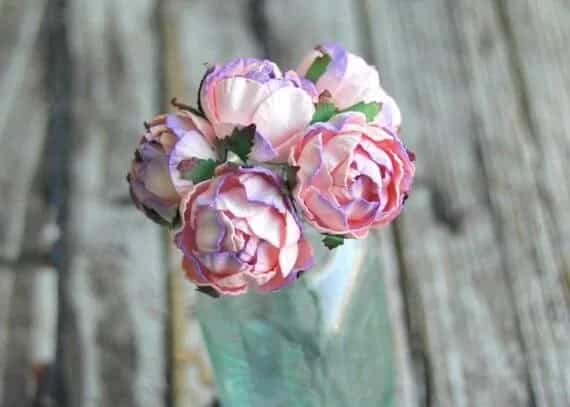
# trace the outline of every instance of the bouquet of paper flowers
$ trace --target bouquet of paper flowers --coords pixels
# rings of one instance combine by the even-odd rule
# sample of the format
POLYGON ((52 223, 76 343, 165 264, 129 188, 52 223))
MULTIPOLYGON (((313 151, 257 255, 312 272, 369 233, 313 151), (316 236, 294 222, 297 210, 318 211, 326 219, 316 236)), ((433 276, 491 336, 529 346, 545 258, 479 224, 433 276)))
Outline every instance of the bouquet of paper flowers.
POLYGON ((289 285, 314 265, 313 251, 304 231, 305 225, 315 228, 322 236, 323 244, 332 249, 349 239, 364 239, 371 229, 386 225, 398 216, 411 188, 414 171, 414 154, 407 150, 400 136, 401 114, 395 102, 381 87, 377 70, 359 57, 333 43, 315 47, 296 71, 282 72, 274 62, 251 58, 237 59, 226 64, 210 66, 201 82, 196 106, 190 106, 173 99, 174 113, 160 115, 145 123, 146 131, 139 142, 128 178, 131 195, 136 206, 155 222, 176 229, 175 243, 184 256, 182 266, 188 278, 202 291, 211 295, 239 295, 251 289, 261 292, 271 292, 289 285))

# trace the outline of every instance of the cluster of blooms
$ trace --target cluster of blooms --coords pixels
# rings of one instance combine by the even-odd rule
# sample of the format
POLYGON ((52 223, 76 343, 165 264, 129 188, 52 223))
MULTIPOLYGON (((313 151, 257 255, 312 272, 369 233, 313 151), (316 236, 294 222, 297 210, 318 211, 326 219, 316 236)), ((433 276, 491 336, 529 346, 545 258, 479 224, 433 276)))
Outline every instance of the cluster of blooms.
POLYGON ((378 71, 359 57, 334 44, 320 45, 306 57, 297 70, 283 73, 274 62, 250 58, 239 59, 209 68, 201 83, 196 108, 172 100, 175 113, 161 115, 145 123, 146 131, 137 148, 128 178, 132 198, 137 207, 153 220, 176 229, 175 242, 183 254, 183 267, 188 278, 206 293, 238 295, 252 289, 262 292, 275 291, 290 284, 313 265, 313 250, 303 232, 303 220, 322 233, 324 244, 333 249, 347 238, 365 238, 371 229, 385 225, 398 216, 411 188, 414 171, 414 155, 406 149, 400 136, 401 115, 397 103, 381 88, 378 71))

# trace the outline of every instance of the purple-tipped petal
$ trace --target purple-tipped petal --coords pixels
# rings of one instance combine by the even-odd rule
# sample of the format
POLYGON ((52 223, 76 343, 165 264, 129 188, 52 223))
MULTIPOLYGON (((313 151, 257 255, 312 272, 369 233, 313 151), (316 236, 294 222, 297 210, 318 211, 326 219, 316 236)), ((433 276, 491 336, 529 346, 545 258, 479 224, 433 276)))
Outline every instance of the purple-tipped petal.
POLYGON ((283 180, 275 173, 267 168, 255 167, 248 168, 227 164, 217 168, 215 178, 199 183, 186 196, 181 206, 183 223, 175 238, 177 245, 185 256, 184 265, 188 278, 199 285, 209 285, 222 294, 237 295, 251 289, 260 291, 275 290, 292 282, 296 278, 298 267, 311 264, 312 250, 302 235, 300 225, 291 210, 291 205, 282 194, 283 180))
POLYGON ((271 61, 248 58, 235 60, 221 66, 216 66, 207 73, 200 90, 200 98, 205 114, 210 121, 217 137, 222 139, 231 134, 234 129, 252 125, 256 125, 257 133, 253 149, 249 156, 251 160, 262 162, 270 161, 279 162, 286 162, 294 145, 293 140, 311 121, 314 111, 313 103, 317 101, 318 95, 314 85, 309 84, 292 71, 284 73, 271 61))
POLYGON ((185 194, 192 186, 190 182, 183 180, 181 172, 182 163, 195 157, 202 158, 215 158, 213 147, 209 143, 209 138, 202 131, 212 134, 211 126, 190 112, 180 110, 173 114, 161 115, 146 123, 147 131, 142 139, 136 152, 128 178, 130 185, 130 191, 137 208, 141 209, 147 216, 158 223, 173 225, 177 218, 181 195, 185 194))

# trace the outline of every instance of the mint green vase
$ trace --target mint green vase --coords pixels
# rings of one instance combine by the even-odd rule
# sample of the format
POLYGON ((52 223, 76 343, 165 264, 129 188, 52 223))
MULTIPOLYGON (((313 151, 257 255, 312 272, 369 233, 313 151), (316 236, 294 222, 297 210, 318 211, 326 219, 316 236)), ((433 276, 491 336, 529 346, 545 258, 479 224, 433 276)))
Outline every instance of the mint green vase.
POLYGON ((383 279, 374 237, 362 241, 347 240, 345 244, 330 252, 315 241, 318 258, 317 266, 305 274, 292 286, 276 293, 266 294, 248 294, 238 297, 227 297, 215 299, 200 295, 196 308, 214 370, 222 407, 368 407, 394 407, 394 382, 392 364, 391 337, 383 279))

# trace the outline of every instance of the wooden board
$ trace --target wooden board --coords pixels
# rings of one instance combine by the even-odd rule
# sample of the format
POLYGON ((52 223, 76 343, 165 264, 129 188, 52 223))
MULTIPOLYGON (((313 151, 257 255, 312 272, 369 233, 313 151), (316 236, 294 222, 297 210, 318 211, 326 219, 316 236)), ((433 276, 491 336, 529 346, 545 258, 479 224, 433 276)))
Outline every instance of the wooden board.
MULTIPOLYGON (((191 3, 174 2, 171 7, 171 15, 176 15, 179 22, 176 26, 180 40, 176 47, 181 56, 168 59, 178 59, 185 68, 182 87, 186 90, 184 97, 194 100, 198 85, 204 70, 196 68, 198 62, 224 62, 231 58, 243 56, 267 56, 280 63, 283 69, 292 69, 299 63, 302 56, 321 41, 337 40, 356 52, 364 53, 364 45, 358 39, 358 12, 349 1, 335 2, 336 8, 321 14, 326 2, 249 2, 254 7, 247 9, 248 2, 241 1, 222 7, 216 2, 195 1, 191 3), (211 22, 224 21, 222 26, 211 22), (179 28, 192 26, 192 30, 179 28), (202 46, 207 40, 209 47, 202 46)), ((385 255, 386 281, 390 288, 391 313, 394 327, 395 344, 398 350, 396 357, 398 368, 398 386, 403 399, 410 398, 413 393, 410 377, 405 328, 402 323, 401 299, 399 295, 396 258, 390 231, 386 229, 379 240, 380 247, 385 255)), ((204 351, 198 346, 181 353, 192 355, 187 374, 188 390, 179 399, 195 402, 195 369, 202 371, 199 354, 204 351)), ((189 338, 196 338, 196 324, 191 318, 188 322, 189 338)), ((170 71, 170 80, 179 83, 180 72, 170 71)))
POLYGON ((0 158, 4 167, 11 170, 0 172, 0 208, 0 258, 8 260, 19 256, 24 230, 24 216, 26 209, 26 200, 31 188, 30 184, 36 168, 43 145, 46 116, 46 106, 42 95, 41 76, 43 74, 38 39, 46 2, 9 0, 0 4, 0 80, 0 93, 2 97, 0 104, 0 158))
MULTIPOLYGON (((570 121, 567 114, 570 109, 570 52, 568 45, 570 38, 570 9, 566 1, 550 0, 539 4, 528 1, 504 1, 504 8, 499 10, 505 27, 505 40, 512 60, 518 67, 511 73, 519 82, 520 99, 528 132, 526 146, 527 166, 534 176, 524 180, 533 184, 537 209, 533 212, 526 211, 514 219, 513 231, 519 235, 519 245, 531 249, 534 262, 532 271, 521 273, 520 259, 513 258, 512 283, 521 323, 521 330, 526 346, 531 385, 538 405, 545 406, 565 406, 570 404, 570 215, 570 185, 568 181, 570 149, 570 121), (521 228, 522 222, 527 228, 521 228)), ((528 208, 525 195, 518 205, 528 208)))
MULTIPOLYGON (((31 322, 34 312, 34 304, 30 294, 42 269, 40 256, 35 254, 41 249, 44 228, 46 220, 41 183, 37 182, 37 172, 45 139, 46 113, 46 102, 42 90, 43 63, 40 52, 40 35, 46 1, 22 0, 9 0, 0 3, 0 112, 0 160, 3 168, 0 172, 0 387, 0 405, 9 406, 32 400, 34 382, 33 365, 39 362, 34 344, 38 333, 31 322), (44 211, 43 217, 36 216, 39 205, 44 211)), ((53 336, 43 341, 48 349, 53 343, 53 336)), ((53 356, 53 347, 47 350, 47 357, 53 356)))
POLYGON ((495 227, 494 215, 488 203, 486 179, 476 153, 477 135, 472 109, 471 90, 465 76, 464 62, 458 48, 457 35, 446 3, 442 1, 408 2, 371 2, 366 2, 366 13, 369 17, 370 37, 375 60, 384 73, 384 81, 400 103, 404 114, 404 137, 411 149, 418 153, 418 177, 415 188, 398 228, 404 286, 407 302, 416 377, 420 405, 453 406, 482 405, 526 405, 528 400, 525 384, 525 370, 520 355, 523 350, 518 337, 514 311, 495 227))
MULTIPOLYGON (((317 1, 309 2, 298 0, 284 2, 274 0, 264 2, 266 8, 258 13, 265 18, 265 29, 262 33, 269 55, 285 68, 293 69, 299 64, 305 53, 320 43, 333 41, 338 42, 351 51, 367 59, 371 56, 369 45, 364 32, 367 22, 362 20, 361 10, 356 2, 340 0, 334 2, 326 1, 317 1)), ((393 339, 394 365, 396 376, 395 384, 396 388, 395 403, 399 406, 414 406, 416 402, 416 387, 412 377, 407 328, 405 324, 405 317, 399 275, 399 268, 395 242, 391 228, 386 228, 369 240, 369 244, 382 252, 382 270, 388 298, 388 305, 393 339)))
POLYGON ((410 288, 414 288, 419 301, 410 304, 412 319, 421 334, 420 349, 427 357, 429 374, 425 376, 425 402, 434 405, 567 405, 565 394, 568 362, 555 361, 555 354, 567 361, 568 339, 567 307, 561 288, 552 281, 559 281, 562 273, 553 261, 555 242, 549 240, 548 225, 536 175, 536 147, 525 116, 525 105, 517 77, 518 61, 508 54, 510 46, 499 10, 489 3, 484 5, 467 1, 454 2, 431 1, 419 3, 368 2, 376 58, 392 67, 389 78, 399 82, 396 92, 403 92, 404 111, 412 111, 411 120, 405 121, 406 136, 414 148, 426 156, 423 166, 420 155, 420 188, 415 189, 423 201, 412 198, 401 229, 403 254, 410 288), (424 220, 432 207, 434 219, 426 225, 424 220), (554 326, 566 334, 556 337, 552 331, 554 326))
POLYGON ((71 171, 71 189, 69 223, 70 261, 69 276, 65 282, 66 319, 63 323, 65 386, 68 406, 162 406, 166 400, 166 263, 161 230, 143 217, 131 203, 125 178, 137 142, 143 130, 142 121, 159 112, 159 56, 155 14, 157 3, 151 0, 109 0, 103 1, 69 0, 67 26, 73 72, 73 131, 67 138, 73 145, 71 171))
POLYGON ((43 75, 51 69, 43 52, 62 53, 66 41, 47 51, 40 39, 47 0, 1 0, 0 11, 0 163, 10 171, 0 171, 0 406, 32 402, 45 388, 45 374, 53 363, 56 339, 61 335, 68 406, 77 406, 206 406, 214 400, 215 386, 198 324, 192 313, 196 293, 180 274, 178 254, 165 250, 165 234, 136 211, 130 203, 124 178, 144 119, 164 110, 164 100, 174 95, 193 104, 205 64, 242 56, 270 57, 287 69, 294 68, 304 53, 318 42, 335 40, 379 65, 385 87, 400 102, 404 115, 404 138, 418 154, 418 180, 405 212, 395 229, 386 229, 369 242, 381 251, 393 334, 398 406, 570 406, 570 182, 570 120, 566 117, 570 107, 570 10, 563 0, 481 0, 363 1, 185 0, 67 0, 68 7, 50 18, 65 19, 71 54, 70 100, 46 102, 53 89, 43 75), (59 186, 49 178, 46 163, 58 161, 44 150, 47 111, 60 116, 60 106, 73 106, 73 131, 60 136, 72 144, 68 252, 70 269, 64 275, 64 318, 56 332, 56 270, 46 261, 59 232, 55 217, 58 208, 47 205, 45 191, 59 186))
MULTIPOLYGON (((206 69, 205 64, 223 63, 232 58, 243 56, 262 57, 262 51, 255 39, 255 33, 251 30, 247 12, 250 2, 243 0, 229 2, 222 0, 199 0, 190 2, 179 0, 170 0, 166 2, 164 19, 165 47, 168 57, 166 67, 166 100, 174 96, 191 104, 196 104, 198 87, 206 69)), ((213 375, 199 325, 193 313, 193 306, 197 295, 193 286, 184 279, 180 266, 181 259, 177 249, 171 251, 172 276, 172 285, 171 294, 175 301, 172 305, 173 321, 173 401, 175 406, 207 406, 214 400, 215 391, 213 375)))
POLYGON ((307 53, 317 45, 324 42, 336 41, 356 53, 363 54, 365 45, 360 39, 360 34, 357 11, 352 1, 342 0, 333 1, 319 0, 309 2, 297 0, 286 2, 275 0, 258 2, 263 5, 258 13, 261 17, 255 26, 264 25, 265 29, 259 31, 260 41, 265 43, 268 55, 278 63, 284 69, 295 69, 307 53))

